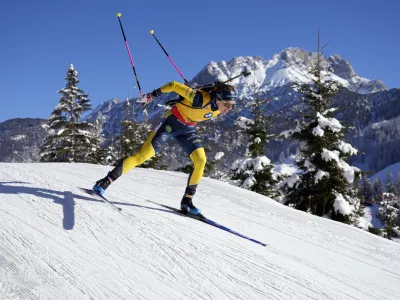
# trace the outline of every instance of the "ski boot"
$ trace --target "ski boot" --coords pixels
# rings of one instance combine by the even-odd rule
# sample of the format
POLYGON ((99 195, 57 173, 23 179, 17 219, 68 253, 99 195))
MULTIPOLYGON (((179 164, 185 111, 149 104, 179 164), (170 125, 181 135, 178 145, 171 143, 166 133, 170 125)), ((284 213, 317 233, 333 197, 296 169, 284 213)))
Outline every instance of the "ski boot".
POLYGON ((98 194, 103 196, 105 192, 105 191, 112 182, 112 179, 107 175, 105 178, 98 180, 94 186, 93 185, 93 190, 98 194))
POLYGON ((107 176, 102 179, 98 180, 93 187, 93 190, 98 194, 102 196, 104 196, 105 191, 111 183, 117 179, 122 175, 123 165, 123 160, 120 160, 112 171, 108 172, 107 176))
POLYGON ((194 206, 192 201, 193 195, 187 194, 185 194, 181 202, 181 210, 186 213, 197 216, 197 215, 201 215, 201 213, 200 209, 199 209, 194 206))

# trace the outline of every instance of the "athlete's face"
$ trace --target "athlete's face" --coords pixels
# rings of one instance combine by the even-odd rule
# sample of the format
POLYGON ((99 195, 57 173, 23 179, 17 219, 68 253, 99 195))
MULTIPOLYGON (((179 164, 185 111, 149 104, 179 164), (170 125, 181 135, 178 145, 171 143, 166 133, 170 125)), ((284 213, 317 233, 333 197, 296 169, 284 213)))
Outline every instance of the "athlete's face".
POLYGON ((225 115, 227 113, 232 109, 235 104, 235 101, 227 100, 217 100, 216 102, 219 110, 220 110, 221 113, 225 115))

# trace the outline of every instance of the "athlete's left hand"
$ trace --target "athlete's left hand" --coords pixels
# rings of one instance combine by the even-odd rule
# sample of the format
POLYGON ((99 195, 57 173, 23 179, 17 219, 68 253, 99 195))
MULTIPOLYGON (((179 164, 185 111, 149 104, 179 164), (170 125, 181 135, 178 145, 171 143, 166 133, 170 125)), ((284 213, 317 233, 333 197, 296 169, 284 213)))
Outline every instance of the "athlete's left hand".
POLYGON ((151 93, 146 93, 148 94, 144 94, 139 97, 136 101, 138 103, 142 103, 143 107, 144 106, 151 102, 152 100, 152 98, 151 93))

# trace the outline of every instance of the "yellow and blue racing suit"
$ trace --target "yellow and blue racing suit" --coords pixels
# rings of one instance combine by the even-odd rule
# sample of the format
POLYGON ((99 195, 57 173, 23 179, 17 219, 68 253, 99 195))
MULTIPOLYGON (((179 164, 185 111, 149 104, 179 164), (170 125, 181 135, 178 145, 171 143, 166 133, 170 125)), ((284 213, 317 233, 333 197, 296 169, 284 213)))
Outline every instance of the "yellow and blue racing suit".
POLYGON ((160 151, 162 147, 170 138, 174 138, 191 158, 194 168, 188 179, 186 194, 194 195, 198 184, 201 180, 206 162, 206 157, 203 145, 201 139, 197 133, 196 122, 207 120, 220 114, 215 100, 212 100, 210 94, 201 90, 195 90, 185 85, 173 81, 164 85, 152 93, 158 95, 165 93, 175 92, 184 98, 182 101, 174 105, 172 109, 165 114, 163 120, 151 134, 139 152, 126 159, 113 170, 109 174, 112 180, 117 179, 120 175, 124 174, 133 168, 143 163, 160 151))

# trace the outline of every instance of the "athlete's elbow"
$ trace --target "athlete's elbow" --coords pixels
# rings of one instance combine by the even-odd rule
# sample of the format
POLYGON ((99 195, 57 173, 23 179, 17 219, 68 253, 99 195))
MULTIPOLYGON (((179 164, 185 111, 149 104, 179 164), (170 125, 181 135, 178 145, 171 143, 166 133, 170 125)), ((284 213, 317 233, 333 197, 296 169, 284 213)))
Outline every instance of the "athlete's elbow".
POLYGON ((177 84, 177 82, 176 81, 172 81, 170 82, 165 84, 161 87, 161 91, 164 92, 170 92, 174 90, 177 84))

